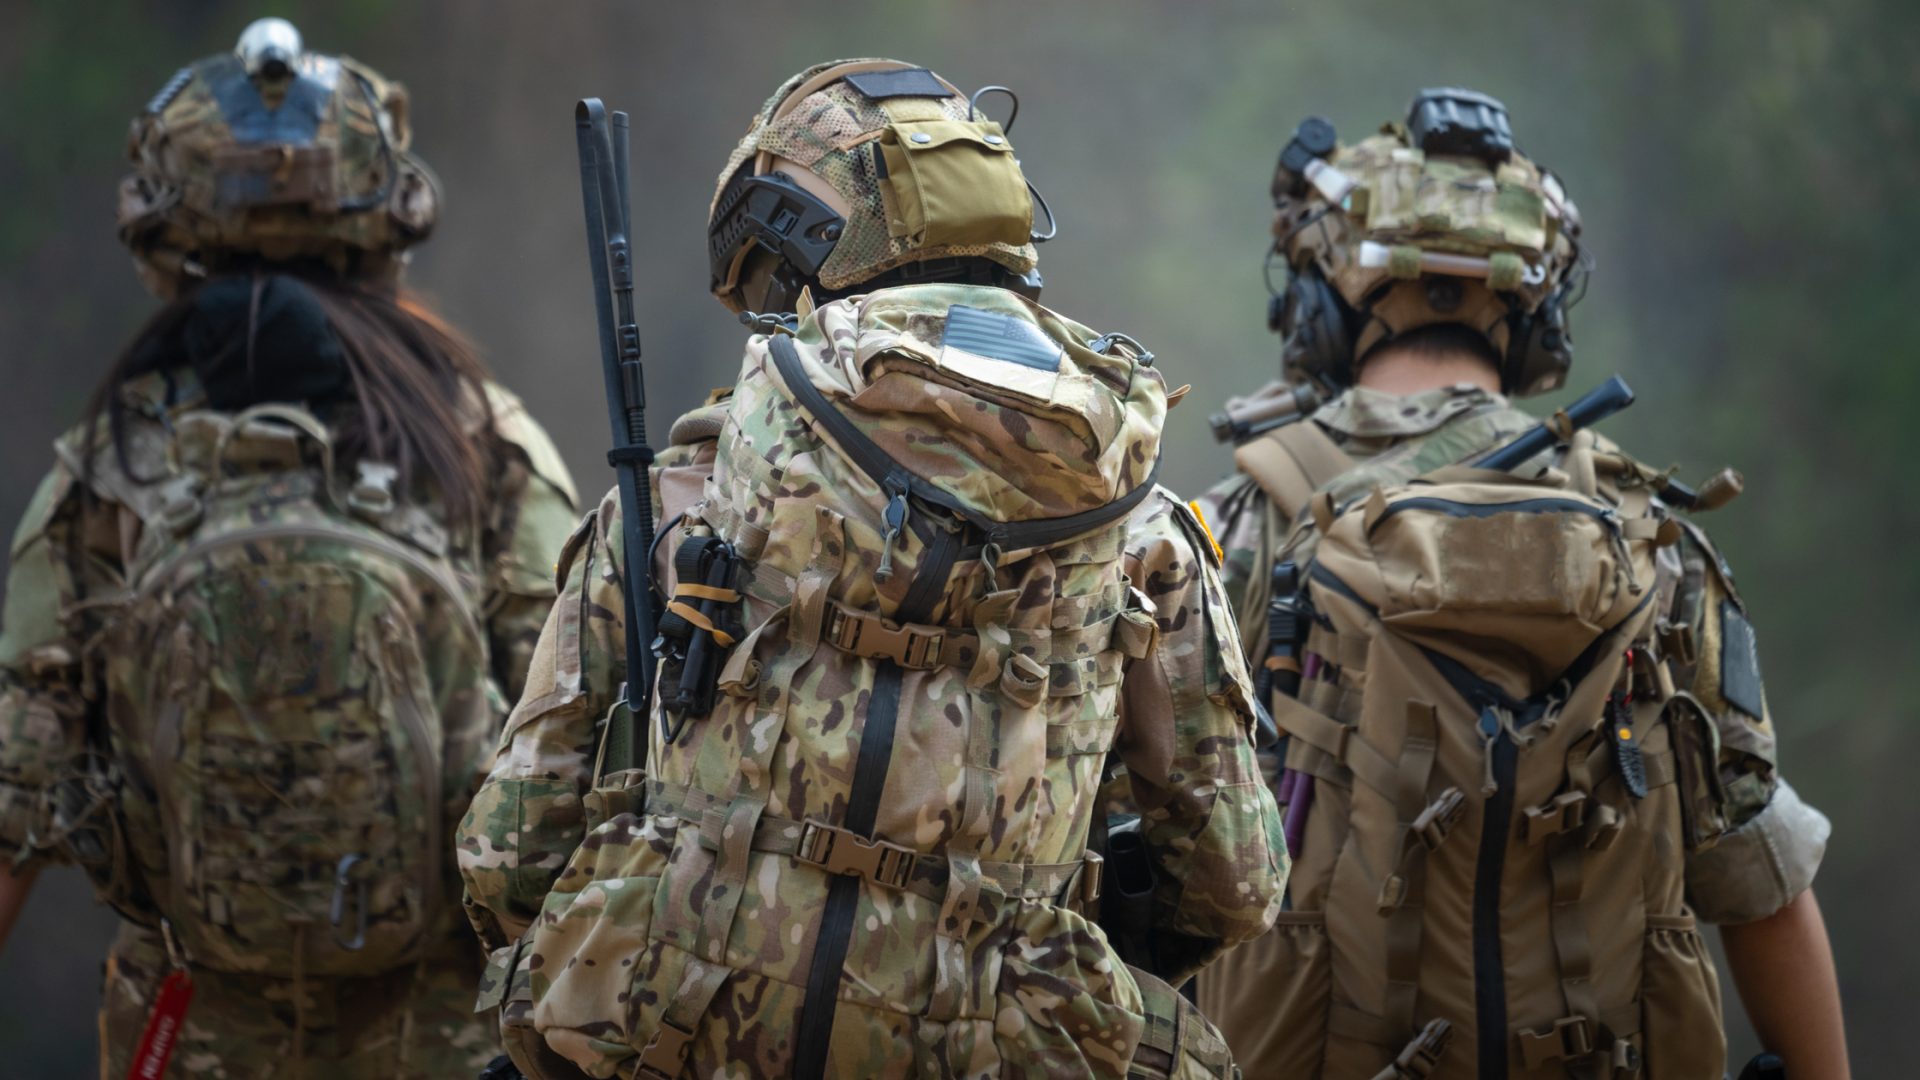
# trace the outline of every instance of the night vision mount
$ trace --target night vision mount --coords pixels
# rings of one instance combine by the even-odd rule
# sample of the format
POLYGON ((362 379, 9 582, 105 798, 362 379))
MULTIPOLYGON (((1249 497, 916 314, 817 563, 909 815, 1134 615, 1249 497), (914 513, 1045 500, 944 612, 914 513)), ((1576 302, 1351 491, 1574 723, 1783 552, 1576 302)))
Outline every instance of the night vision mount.
POLYGON ((1509 160, 1515 149, 1506 106, 1489 95, 1462 88, 1434 88, 1422 90, 1411 102, 1407 122, 1410 143, 1429 155, 1477 158, 1493 168, 1509 160))

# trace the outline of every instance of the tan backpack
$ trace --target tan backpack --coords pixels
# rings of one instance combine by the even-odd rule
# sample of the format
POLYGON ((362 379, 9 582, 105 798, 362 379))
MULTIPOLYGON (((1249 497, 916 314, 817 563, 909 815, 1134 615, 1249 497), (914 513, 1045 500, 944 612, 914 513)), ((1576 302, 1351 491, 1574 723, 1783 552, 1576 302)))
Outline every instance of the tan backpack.
POLYGON ((1271 1019, 1286 1077, 1644 1077, 1689 1080, 1720 1076, 1724 1053, 1716 975, 1683 898, 1683 855, 1716 837, 1713 727, 1699 705, 1672 685, 1663 650, 1679 647, 1664 620, 1674 577, 1659 552, 1681 529, 1649 495, 1650 472, 1581 432, 1556 467, 1525 476, 1453 466, 1406 483, 1370 483, 1364 465, 1315 494, 1287 549, 1300 561, 1301 604, 1308 617, 1298 698, 1275 695, 1275 721, 1287 740, 1281 795, 1299 845, 1278 934, 1278 970, 1289 972, 1271 1019))

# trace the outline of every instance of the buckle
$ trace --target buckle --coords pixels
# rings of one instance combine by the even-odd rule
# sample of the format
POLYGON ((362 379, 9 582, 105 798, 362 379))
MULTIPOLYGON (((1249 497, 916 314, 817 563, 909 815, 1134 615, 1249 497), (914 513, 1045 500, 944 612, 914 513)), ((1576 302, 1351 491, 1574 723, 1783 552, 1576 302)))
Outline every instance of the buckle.
POLYGON ((1101 894, 1104 860, 1100 852, 1088 851, 1083 855, 1078 886, 1078 897, 1083 907, 1094 903, 1101 894))
POLYGON ((898 890, 903 889, 911 878, 917 858, 917 852, 884 841, 867 839, 848 830, 813 820, 803 822, 795 858, 814 865, 830 873, 860 876, 879 885, 898 890))
POLYGON ((683 1069, 694 1032, 671 1023, 662 1017, 659 1029, 642 1050, 636 1072, 638 1076, 658 1080, 676 1080, 683 1069))
POLYGON ((1458 787, 1449 787, 1415 819, 1412 825, 1412 832, 1429 852, 1437 850, 1451 834, 1453 828, 1464 814, 1466 802, 1463 792, 1458 787))
POLYGON ((1443 1019, 1433 1019, 1400 1051, 1385 1076, 1422 1080, 1432 1074, 1437 1067, 1451 1040, 1453 1032, 1451 1023, 1443 1019))
POLYGON ((941 632, 927 633, 909 626, 896 625, 872 614, 853 612, 835 606, 830 612, 823 637, 831 645, 847 653, 869 659, 891 659, 903 667, 916 670, 926 670, 939 666, 945 634, 941 632))
POLYGON ((1595 1052, 1592 1033, 1588 1020, 1583 1016, 1571 1016, 1560 1019, 1544 1030, 1524 1031, 1518 1036, 1523 1062, 1530 1070, 1555 1059, 1575 1059, 1585 1057, 1595 1052))
POLYGON ((160 487, 160 520, 177 535, 185 535, 198 525, 204 513, 204 505, 200 497, 201 485, 197 477, 189 475, 172 477, 160 487))
POLYGON ((1624 830, 1625 820, 1620 810, 1601 802, 1595 812, 1589 815, 1585 828, 1585 844, 1588 849, 1597 852, 1603 852, 1609 849, 1624 830))
POLYGON ((398 479, 398 469, 385 463, 363 460, 358 462, 356 480, 346 499, 349 507, 367 517, 378 519, 390 513, 397 504, 394 489, 398 479))
POLYGON ((1549 836, 1580 828, 1586 820, 1587 793, 1579 791, 1568 791, 1556 796, 1544 805, 1527 809, 1524 813, 1524 834, 1527 843, 1534 844, 1549 836))

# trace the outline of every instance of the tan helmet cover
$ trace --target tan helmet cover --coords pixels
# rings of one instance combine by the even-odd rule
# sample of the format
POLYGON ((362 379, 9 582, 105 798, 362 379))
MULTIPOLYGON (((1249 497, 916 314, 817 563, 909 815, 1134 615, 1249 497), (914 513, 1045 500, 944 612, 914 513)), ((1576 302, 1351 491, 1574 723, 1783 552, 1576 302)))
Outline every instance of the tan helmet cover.
MULTIPOLYGON (((1366 316, 1353 344, 1356 360, 1384 340, 1423 326, 1441 323, 1464 324, 1485 335, 1503 357, 1509 349, 1510 313, 1534 313, 1580 262, 1578 212, 1555 177, 1516 152, 1496 167, 1476 158, 1430 155, 1411 145, 1404 126, 1394 122, 1359 143, 1338 147, 1321 168, 1316 163, 1302 198, 1278 198, 1274 227, 1277 247, 1295 269, 1314 264, 1349 307, 1366 316)), ((1526 384, 1521 392, 1539 392, 1552 386, 1526 384)))
POLYGON ((186 283, 240 259, 319 260, 345 276, 377 279, 397 275, 407 248, 428 236, 439 214, 439 183, 424 164, 407 152, 411 137, 406 89, 351 59, 300 52, 283 70, 248 74, 248 63, 234 52, 204 58, 179 71, 132 123, 128 148, 134 171, 120 183, 117 233, 133 253, 142 279, 158 296, 171 297, 186 283))
MULTIPOLYGON (((710 222, 730 181, 745 166, 756 176, 780 171, 845 213, 845 228, 817 274, 822 289, 843 290, 903 264, 931 259, 975 256, 987 258, 1020 275, 1033 270, 1037 256, 1031 241, 1033 206, 1011 144, 1000 125, 971 110, 967 96, 944 79, 933 77, 949 96, 890 96, 872 99, 846 80, 850 75, 915 69, 915 65, 894 60, 872 58, 834 61, 809 67, 786 80, 757 113, 718 176, 710 222)), ((743 265, 756 246, 749 240, 736 253, 731 271, 714 289, 716 297, 734 311, 744 308, 739 295, 743 265)))

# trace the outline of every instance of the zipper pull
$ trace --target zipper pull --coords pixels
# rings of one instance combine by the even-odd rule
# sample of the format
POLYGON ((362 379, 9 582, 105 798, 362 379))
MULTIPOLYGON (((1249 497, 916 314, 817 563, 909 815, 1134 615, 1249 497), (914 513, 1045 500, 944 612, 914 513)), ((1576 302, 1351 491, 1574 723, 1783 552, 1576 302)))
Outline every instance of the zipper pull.
POLYGON ((1495 708, 1490 706, 1483 708, 1479 716, 1477 727, 1482 743, 1483 759, 1483 779, 1482 792, 1483 798, 1490 798, 1498 792, 1498 785, 1495 775, 1495 746, 1503 731, 1504 725, 1495 708))
POLYGON ((1629 594, 1636 597, 1644 591, 1644 586, 1632 572, 1632 556, 1625 534, 1623 518, 1616 510, 1609 508, 1600 516, 1610 535, 1611 545, 1620 566, 1620 573, 1627 577, 1629 594))
POLYGON ((893 574, 893 549, 904 528, 908 510, 905 492, 895 490, 883 513, 886 528, 883 537, 883 549, 880 562, 875 572, 875 580, 881 582, 889 581, 893 574))

